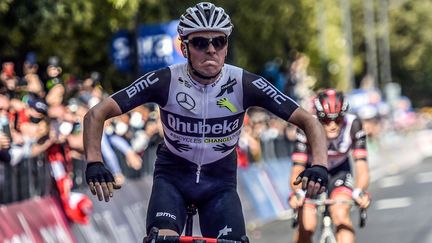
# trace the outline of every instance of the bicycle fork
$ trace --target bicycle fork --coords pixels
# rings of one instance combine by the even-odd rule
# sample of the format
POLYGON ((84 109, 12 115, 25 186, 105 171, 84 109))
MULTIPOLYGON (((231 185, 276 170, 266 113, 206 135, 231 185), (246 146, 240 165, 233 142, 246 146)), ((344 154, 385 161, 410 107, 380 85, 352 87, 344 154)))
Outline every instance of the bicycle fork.
POLYGON ((324 210, 322 222, 322 231, 321 236, 319 242, 322 243, 336 243, 336 240, 333 229, 332 228, 333 226, 331 217, 329 211, 329 207, 330 206, 326 205, 324 210))

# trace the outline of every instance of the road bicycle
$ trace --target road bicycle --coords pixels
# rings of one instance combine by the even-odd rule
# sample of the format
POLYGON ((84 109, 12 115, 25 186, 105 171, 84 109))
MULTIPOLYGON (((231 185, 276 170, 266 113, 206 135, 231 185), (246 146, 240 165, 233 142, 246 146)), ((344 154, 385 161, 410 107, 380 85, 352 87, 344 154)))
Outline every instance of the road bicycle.
POLYGON ((249 243, 247 236, 243 236, 240 241, 222 239, 192 236, 193 226, 193 218, 197 213, 197 208, 193 205, 189 205, 187 208, 187 215, 185 231, 185 236, 159 236, 159 232, 158 228, 154 227, 150 231, 149 235, 144 238, 144 243, 249 243))
MULTIPOLYGON (((321 199, 306 199, 304 204, 316 205, 318 211, 321 215, 321 233, 319 237, 319 243, 337 243, 335 235, 334 227, 329 211, 329 205, 340 204, 357 205, 354 200, 339 200, 323 198, 321 199)), ((359 209, 359 227, 362 228, 366 225, 367 213, 366 209, 359 209)), ((297 210, 294 210, 292 221, 292 227, 295 228, 298 224, 298 214, 297 210)))

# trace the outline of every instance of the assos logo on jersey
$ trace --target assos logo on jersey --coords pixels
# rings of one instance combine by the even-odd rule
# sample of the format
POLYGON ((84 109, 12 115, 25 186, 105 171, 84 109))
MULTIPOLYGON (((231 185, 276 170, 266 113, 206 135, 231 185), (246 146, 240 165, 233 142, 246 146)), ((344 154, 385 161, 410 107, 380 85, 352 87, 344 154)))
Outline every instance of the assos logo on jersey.
POLYGON ((287 99, 284 94, 283 94, 275 88, 261 78, 257 79, 252 82, 257 88, 261 90, 273 99, 276 103, 281 104, 282 101, 286 101, 287 99))
POLYGON ((236 131, 240 128, 240 120, 239 116, 234 117, 230 117, 222 119, 206 119, 206 123, 201 119, 182 119, 182 117, 171 115, 173 114, 167 114, 167 124, 170 128, 173 131, 183 135, 200 137, 203 134, 207 135, 211 137, 219 137, 234 133, 236 131))
POLYGON ((152 73, 148 73, 137 80, 129 87, 126 90, 126 92, 129 98, 130 98, 134 96, 138 93, 140 92, 151 85, 159 81, 159 78, 156 77, 152 78, 153 77, 155 73, 153 71, 152 73))

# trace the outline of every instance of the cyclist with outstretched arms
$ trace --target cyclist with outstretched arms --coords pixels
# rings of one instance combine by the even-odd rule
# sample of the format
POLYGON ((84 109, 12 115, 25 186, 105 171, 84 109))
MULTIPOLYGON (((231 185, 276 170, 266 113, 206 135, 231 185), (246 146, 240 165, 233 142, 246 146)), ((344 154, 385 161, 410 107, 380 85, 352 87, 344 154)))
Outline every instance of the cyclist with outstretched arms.
MULTIPOLYGON (((329 197, 337 201, 346 201, 354 199, 360 208, 367 208, 370 202, 369 194, 364 193, 368 187, 369 181, 369 173, 367 159, 366 135, 362 128, 361 122, 355 115, 347 113, 348 107, 348 103, 342 92, 339 92, 333 89, 328 89, 319 92, 313 101, 314 108, 318 119, 322 124, 327 135, 329 179, 328 190, 329 197), (355 172, 355 179, 352 173, 350 158, 351 153, 354 160, 355 172)), ((316 209, 315 206, 304 204, 305 195, 300 187, 292 184, 292 193, 289 200, 290 206, 295 209, 299 208, 299 224, 298 231, 294 236, 294 242, 300 242, 304 243, 311 242, 317 223, 316 209)), ((337 242, 354 242, 354 232, 353 225, 350 218, 350 204, 336 204, 330 206, 330 215, 336 227, 336 234, 337 242)), ((291 176, 293 182, 300 173, 311 166, 310 145, 310 139, 306 137, 302 131, 298 130, 295 148, 292 156, 293 166, 291 176)))
POLYGON ((152 227, 157 227, 160 235, 178 235, 182 232, 186 216, 186 206, 192 204, 197 206, 200 219, 201 232, 203 236, 224 239, 237 240, 246 234, 245 224, 240 201, 236 188, 236 155, 235 148, 238 142, 245 112, 250 106, 260 106, 303 129, 311 143, 314 158, 313 166, 305 171, 297 180, 310 195, 325 191, 327 183, 327 159, 324 130, 317 120, 289 97, 274 88, 271 84, 261 77, 237 67, 224 63, 228 48, 228 40, 233 28, 230 18, 223 9, 205 1, 189 8, 180 18, 178 29, 183 54, 188 61, 147 73, 125 88, 113 94, 88 111, 84 119, 84 142, 87 164, 86 179, 92 192, 101 200, 108 201, 118 187, 102 161, 100 145, 103 124, 105 120, 129 111, 135 107, 151 101, 159 105, 164 134, 164 142, 159 145, 153 178, 153 186, 147 212, 147 234, 152 227))

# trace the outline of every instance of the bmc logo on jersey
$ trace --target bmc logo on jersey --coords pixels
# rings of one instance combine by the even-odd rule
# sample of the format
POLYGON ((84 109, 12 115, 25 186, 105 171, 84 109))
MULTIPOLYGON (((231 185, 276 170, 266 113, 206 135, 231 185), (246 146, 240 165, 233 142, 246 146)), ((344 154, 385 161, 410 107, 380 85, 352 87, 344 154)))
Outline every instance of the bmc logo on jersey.
POLYGON ((176 216, 172 214, 165 212, 157 212, 156 215, 156 217, 168 217, 173 219, 176 220, 176 216))
POLYGON ((266 94, 272 98, 276 103, 281 104, 281 102, 287 101, 287 99, 285 95, 279 91, 274 87, 272 85, 265 81, 261 78, 258 79, 251 82, 257 87, 257 88, 261 90, 266 94))
POLYGON ((129 98, 133 97, 134 96, 138 93, 140 92, 151 85, 159 81, 159 78, 155 77, 153 77, 155 73, 153 71, 152 73, 148 73, 143 76, 137 80, 130 86, 127 89, 126 87, 126 92, 129 98))

